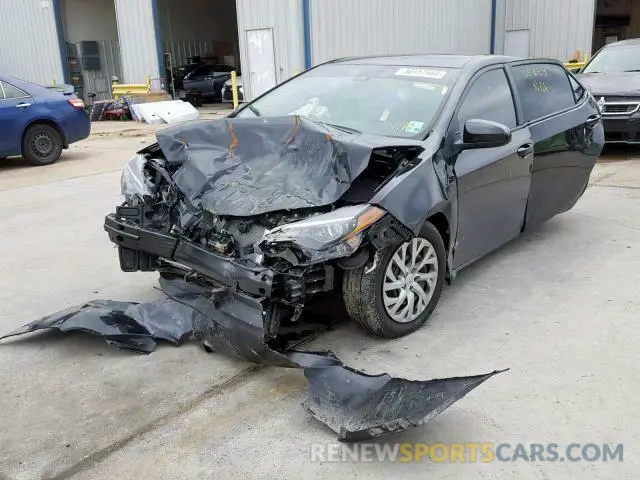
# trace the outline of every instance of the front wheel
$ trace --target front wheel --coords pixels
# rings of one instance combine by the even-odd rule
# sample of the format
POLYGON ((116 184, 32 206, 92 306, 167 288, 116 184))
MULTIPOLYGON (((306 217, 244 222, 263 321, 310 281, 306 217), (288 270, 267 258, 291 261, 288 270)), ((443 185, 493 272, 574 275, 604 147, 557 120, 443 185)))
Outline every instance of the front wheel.
POLYGON ((399 246, 387 247, 379 252, 377 265, 370 271, 369 265, 345 272, 343 283, 343 297, 348 314, 370 332, 380 337, 395 338, 412 333, 423 325, 432 313, 440 297, 445 277, 445 249, 443 241, 437 229, 431 223, 426 223, 419 235, 399 246))

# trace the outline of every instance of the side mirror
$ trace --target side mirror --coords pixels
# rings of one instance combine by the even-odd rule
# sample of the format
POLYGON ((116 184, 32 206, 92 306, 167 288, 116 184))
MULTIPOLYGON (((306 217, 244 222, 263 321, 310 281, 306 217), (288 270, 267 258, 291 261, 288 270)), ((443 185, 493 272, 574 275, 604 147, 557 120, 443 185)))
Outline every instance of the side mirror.
POLYGON ((507 145, 511 140, 511 132, 509 128, 502 124, 490 121, 478 119, 471 119, 466 121, 464 125, 463 138, 460 146, 464 149, 485 148, 493 148, 507 145))

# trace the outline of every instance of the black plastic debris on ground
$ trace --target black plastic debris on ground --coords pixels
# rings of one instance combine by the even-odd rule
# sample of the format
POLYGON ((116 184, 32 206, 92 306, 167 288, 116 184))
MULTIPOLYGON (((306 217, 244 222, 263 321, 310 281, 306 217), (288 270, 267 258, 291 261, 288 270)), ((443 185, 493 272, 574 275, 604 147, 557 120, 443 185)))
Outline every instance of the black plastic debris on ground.
POLYGON ((176 345, 189 341, 202 341, 212 350, 263 365, 290 368, 302 368, 309 383, 308 398, 302 405, 310 414, 336 432, 339 440, 348 442, 359 441, 390 433, 397 432, 426 423, 482 383, 502 371, 481 375, 420 381, 414 381, 387 375, 369 375, 346 366, 331 352, 316 352, 273 348, 264 341, 264 330, 255 322, 244 322, 224 312, 225 299, 201 286, 178 279, 172 280, 161 279, 161 287, 167 297, 153 302, 141 303, 95 300, 51 315, 26 325, 0 338, 1 339, 45 329, 57 329, 63 332, 78 331, 103 337, 109 344, 122 349, 144 353, 151 353, 159 341, 166 341, 176 345))

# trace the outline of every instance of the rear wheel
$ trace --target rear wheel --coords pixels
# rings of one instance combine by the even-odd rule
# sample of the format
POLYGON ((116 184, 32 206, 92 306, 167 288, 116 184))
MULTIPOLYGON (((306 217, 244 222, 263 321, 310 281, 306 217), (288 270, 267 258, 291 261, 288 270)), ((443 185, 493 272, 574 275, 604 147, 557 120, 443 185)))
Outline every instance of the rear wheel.
POLYGON ((49 165, 55 163, 60 157, 62 152, 63 146, 62 138, 56 129, 48 125, 42 124, 36 124, 29 127, 25 134, 22 144, 22 155, 29 163, 39 166, 49 165))
POLYGON ((440 297, 445 277, 445 249, 441 236, 432 224, 426 223, 420 235, 401 245, 389 247, 379 252, 378 263, 372 271, 368 265, 357 269, 346 271, 343 283, 343 296, 348 314, 370 332, 378 336, 392 338, 404 336, 420 328, 432 313, 440 297))

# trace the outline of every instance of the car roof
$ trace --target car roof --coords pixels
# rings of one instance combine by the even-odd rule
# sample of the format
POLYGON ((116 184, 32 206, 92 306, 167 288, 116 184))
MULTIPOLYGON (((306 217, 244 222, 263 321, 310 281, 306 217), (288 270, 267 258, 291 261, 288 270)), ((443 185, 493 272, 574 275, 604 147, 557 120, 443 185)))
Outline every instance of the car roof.
POLYGON ((35 90, 37 92, 41 92, 42 90, 47 91, 45 87, 13 77, 5 75, 0 75, 0 81, 10 84, 27 92, 27 93, 31 93, 35 90))
POLYGON ((336 59, 332 63, 364 64, 375 65, 410 66, 418 67, 423 66, 460 69, 467 68, 479 68, 498 63, 509 63, 525 59, 500 55, 465 55, 443 54, 414 54, 412 55, 389 55, 371 56, 351 57, 336 59))
POLYGON ((635 38, 631 39, 621 40, 619 41, 610 43, 604 46, 603 48, 612 48, 620 46, 640 45, 640 38, 635 38))

